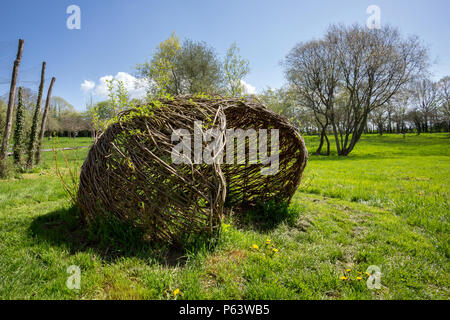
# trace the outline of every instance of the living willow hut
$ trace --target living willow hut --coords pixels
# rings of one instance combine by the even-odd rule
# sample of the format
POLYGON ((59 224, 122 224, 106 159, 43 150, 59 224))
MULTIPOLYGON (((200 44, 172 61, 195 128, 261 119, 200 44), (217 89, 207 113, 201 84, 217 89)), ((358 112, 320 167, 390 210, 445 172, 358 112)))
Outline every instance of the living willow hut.
POLYGON ((205 232, 210 234, 219 229, 222 217, 229 206, 238 212, 255 206, 263 200, 289 201, 299 185, 307 160, 307 151, 303 140, 295 128, 283 117, 268 109, 256 100, 200 96, 180 96, 161 100, 122 112, 91 147, 81 171, 78 200, 84 220, 88 223, 98 218, 115 219, 132 224, 143 231, 148 239, 161 240, 170 243, 176 243, 186 235, 205 232), (239 140, 229 132, 250 133, 246 138, 239 140), (211 136, 207 137, 209 129, 213 130, 216 143, 211 150, 211 136), (201 158, 212 150, 210 162, 199 159, 198 148, 201 158), (181 145, 187 153, 179 153, 181 135, 185 138, 181 145), (267 161, 255 161, 255 151, 252 147, 257 144, 256 157, 267 161), (266 140, 257 134, 266 132, 266 140), (240 157, 239 150, 246 150, 245 155, 240 157))

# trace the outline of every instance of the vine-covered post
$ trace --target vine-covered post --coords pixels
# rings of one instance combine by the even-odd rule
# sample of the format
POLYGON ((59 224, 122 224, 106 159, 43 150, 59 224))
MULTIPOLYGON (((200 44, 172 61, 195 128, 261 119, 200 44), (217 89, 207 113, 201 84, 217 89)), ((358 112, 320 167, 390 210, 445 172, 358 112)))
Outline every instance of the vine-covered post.
POLYGON ((42 100, 45 78, 45 72, 46 62, 42 63, 41 77, 37 101, 32 122, 31 132, 30 137, 28 148, 28 152, 27 165, 28 169, 33 167, 33 160, 35 151, 37 135, 37 131, 38 121, 42 100))
POLYGON ((12 127, 12 123, 14 108, 15 97, 18 72, 22 56, 24 41, 23 39, 19 39, 18 51, 14 63, 10 88, 7 112, 5 129, 3 137, 2 144, 0 150, 0 177, 4 177, 7 173, 8 169, 8 155, 9 141, 11 133, 12 127))
POLYGON ((39 139, 37 143, 38 143, 36 151, 36 155, 35 163, 38 164, 40 163, 41 152, 41 148, 43 137, 44 137, 45 129, 46 122, 49 109, 50 101, 51 98, 52 88, 56 79, 54 78, 56 77, 52 77, 50 85, 48 89, 48 92, 42 118, 40 131, 39 135, 39 139))
POLYGON ((13 151, 14 163, 19 166, 22 165, 23 158, 24 138, 23 134, 24 124, 24 108, 22 96, 22 87, 19 87, 18 92, 18 104, 16 116, 16 122, 14 134, 14 144, 13 151))

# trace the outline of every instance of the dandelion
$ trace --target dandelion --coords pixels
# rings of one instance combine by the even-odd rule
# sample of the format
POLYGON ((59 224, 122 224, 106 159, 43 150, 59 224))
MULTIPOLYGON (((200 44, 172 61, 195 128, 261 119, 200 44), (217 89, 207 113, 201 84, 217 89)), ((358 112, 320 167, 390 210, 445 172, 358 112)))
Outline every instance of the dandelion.
POLYGON ((255 244, 253 244, 252 248, 257 250, 258 248, 259 250, 259 246, 255 244))
POLYGON ((341 276, 340 279, 342 280, 346 280, 349 279, 345 276, 341 276))
POLYGON ((367 272, 364 273, 369 277, 371 276, 371 274, 367 272))
POLYGON ((174 297, 176 297, 180 292, 180 291, 178 288, 173 291, 174 297))
POLYGON ((273 248, 273 252, 276 252, 274 253, 278 252, 278 249, 277 248, 273 248))
POLYGON ((362 277, 361 276, 357 276, 356 279, 358 280, 362 280, 362 277))
POLYGON ((346 271, 348 274, 351 270, 352 269, 346 269, 346 271))
POLYGON ((271 241, 270 239, 266 239, 266 245, 268 245, 272 242, 271 241))

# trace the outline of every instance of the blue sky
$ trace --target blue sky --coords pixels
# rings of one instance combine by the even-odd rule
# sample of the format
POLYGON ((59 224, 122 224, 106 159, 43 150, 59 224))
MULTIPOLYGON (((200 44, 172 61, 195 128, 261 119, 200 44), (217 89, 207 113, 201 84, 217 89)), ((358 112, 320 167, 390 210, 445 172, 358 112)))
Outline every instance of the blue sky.
MULTIPOLYGON (((259 91, 268 87, 279 87, 284 83, 283 72, 279 63, 292 47, 299 42, 321 37, 329 24, 342 22, 348 24, 358 22, 364 25, 368 15, 365 9, 373 3, 381 8, 381 23, 396 26, 405 34, 417 34, 430 49, 431 56, 436 63, 432 70, 436 79, 450 74, 450 21, 448 17, 450 10, 450 1, 444 0, 413 1, 393 0, 314 1, 284 0, 226 0, 217 1, 183 0, 128 0, 97 0, 93 1, 75 0, 53 0, 31 1, 2 1, 0 8, 0 78, 10 78, 10 67, 5 61, 11 65, 19 36, 25 39, 22 70, 36 70, 23 76, 27 81, 31 74, 39 78, 39 65, 44 59, 47 63, 47 78, 57 77, 53 94, 64 97, 79 110, 84 110, 87 99, 80 86, 86 79, 100 86, 100 78, 109 75, 116 76, 120 71, 122 76, 135 73, 135 64, 148 60, 158 43, 171 35, 175 30, 181 39, 188 38, 205 41, 216 49, 219 55, 223 55, 232 42, 236 42, 241 49, 241 55, 249 60, 251 71, 245 80, 259 91), (81 30, 66 29, 66 8, 73 3, 81 8, 81 30)), ((0 94, 7 90, 7 85, 1 85, 0 94)))

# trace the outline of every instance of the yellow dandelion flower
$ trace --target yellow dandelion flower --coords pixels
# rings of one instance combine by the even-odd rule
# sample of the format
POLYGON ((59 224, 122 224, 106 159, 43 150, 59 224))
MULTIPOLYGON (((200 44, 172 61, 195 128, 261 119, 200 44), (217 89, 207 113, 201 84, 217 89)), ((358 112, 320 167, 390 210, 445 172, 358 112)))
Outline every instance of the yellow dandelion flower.
POLYGON ((371 276, 371 274, 367 272, 364 273, 369 277, 371 276))
POLYGON ((350 272, 352 270, 350 269, 346 269, 346 272, 350 272))
POLYGON ((259 246, 255 244, 253 244, 252 248, 253 246, 253 249, 259 249, 259 246))
POLYGON ((180 291, 178 288, 174 290, 173 293, 175 297, 180 293, 180 291))
POLYGON ((270 239, 266 239, 266 244, 269 245, 271 241, 270 239))
POLYGON ((273 252, 278 252, 278 249, 277 248, 273 248, 273 252))
POLYGON ((361 276, 357 276, 356 279, 358 280, 362 280, 362 277, 361 276))
POLYGON ((349 279, 345 276, 341 276, 340 279, 342 280, 346 280, 349 279))

